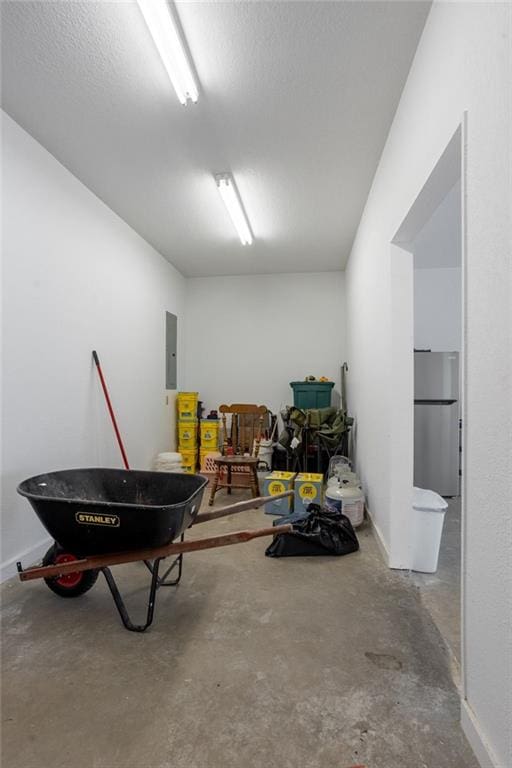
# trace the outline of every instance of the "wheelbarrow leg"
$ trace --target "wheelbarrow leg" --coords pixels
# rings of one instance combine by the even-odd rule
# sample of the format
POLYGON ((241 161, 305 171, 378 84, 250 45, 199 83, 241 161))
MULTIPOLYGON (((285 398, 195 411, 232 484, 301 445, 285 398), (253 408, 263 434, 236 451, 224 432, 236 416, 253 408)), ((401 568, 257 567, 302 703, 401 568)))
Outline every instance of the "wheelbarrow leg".
MULTIPOLYGON (((173 561, 171 565, 158 580, 157 588, 164 586, 176 586, 180 581, 182 575, 183 565, 183 555, 181 554, 173 561), (176 578, 172 580, 167 580, 168 575, 177 567, 178 569, 178 574, 176 578)), ((152 562, 148 560, 143 560, 144 564, 151 573, 153 573, 154 567, 152 562)))
POLYGON ((159 578, 159 582, 158 586, 176 586, 180 581, 182 575, 183 565, 183 554, 180 554, 174 561, 172 564, 163 575, 163 576, 159 578), (168 575, 173 571, 176 566, 177 568, 177 575, 175 579, 171 580, 166 580, 168 575))
POLYGON ((133 623, 130 618, 110 568, 105 566, 101 569, 106 580, 119 613, 125 628, 130 631, 139 632, 143 632, 151 625, 153 618, 156 595, 159 579, 158 574, 160 563, 162 558, 157 558, 152 565, 152 577, 147 610, 146 623, 138 625, 133 623))
MULTIPOLYGON (((176 586, 180 582, 183 568, 183 554, 180 554, 175 558, 170 566, 163 575, 158 578, 157 588, 164 586, 176 586), (169 575, 176 567, 178 570, 177 577, 172 580, 166 580, 169 575)), ((154 569, 153 563, 149 560, 143 560, 144 564, 152 574, 154 569)), ((180 541, 184 541, 184 533, 180 536, 180 541)))

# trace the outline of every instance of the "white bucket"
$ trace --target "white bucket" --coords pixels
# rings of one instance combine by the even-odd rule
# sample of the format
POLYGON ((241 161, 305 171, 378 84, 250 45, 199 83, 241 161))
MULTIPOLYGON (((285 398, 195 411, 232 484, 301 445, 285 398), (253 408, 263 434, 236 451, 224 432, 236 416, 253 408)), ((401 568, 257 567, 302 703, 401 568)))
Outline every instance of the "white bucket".
MULTIPOLYGON (((271 472, 272 466, 273 444, 271 439, 265 440, 264 439, 260 441, 258 456, 258 467, 262 469, 264 468, 271 472)), ((254 453, 256 450, 256 440, 254 446, 254 453)))
POLYGON ((431 490, 413 488, 413 527, 412 550, 412 570, 427 573, 435 573, 437 569, 445 512, 448 506, 447 502, 438 494, 431 490))

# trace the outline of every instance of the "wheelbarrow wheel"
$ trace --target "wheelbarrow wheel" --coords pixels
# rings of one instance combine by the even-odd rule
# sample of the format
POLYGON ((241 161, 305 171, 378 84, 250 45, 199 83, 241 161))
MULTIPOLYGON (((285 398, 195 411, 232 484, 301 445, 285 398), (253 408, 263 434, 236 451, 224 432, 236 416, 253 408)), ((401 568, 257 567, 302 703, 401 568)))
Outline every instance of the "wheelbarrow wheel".
MULTIPOLYGON (((87 570, 81 572, 69 573, 60 577, 47 578, 45 581, 50 590, 62 597, 77 597, 85 593, 92 588, 97 580, 99 574, 99 570, 87 570)), ((55 543, 47 552, 44 557, 42 563, 45 566, 71 562, 78 559, 76 556, 66 551, 55 543)))

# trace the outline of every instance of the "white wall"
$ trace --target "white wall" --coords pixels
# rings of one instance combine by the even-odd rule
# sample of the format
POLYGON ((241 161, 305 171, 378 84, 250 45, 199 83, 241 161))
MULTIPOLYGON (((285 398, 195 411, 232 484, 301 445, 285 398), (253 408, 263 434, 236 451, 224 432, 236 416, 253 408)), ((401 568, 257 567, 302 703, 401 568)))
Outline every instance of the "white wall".
MULTIPOLYGON (((15 493, 16 485, 25 478, 42 471, 91 465, 122 466, 91 358, 91 349, 98 349, 132 468, 149 468, 155 453, 169 447, 170 431, 165 399, 164 335, 166 310, 177 314, 182 328, 185 281, 174 268, 5 114, 2 121, 4 170, 3 205, 3 365, 2 564, 4 576, 12 573, 15 560, 22 556, 25 564, 39 556, 46 534, 26 500, 15 493)), ((179 344, 179 371, 183 372, 183 344, 179 344)))
POLYGON ((255 402, 267 405, 273 412, 294 401, 289 382, 304 379, 305 375, 326 376, 336 382, 335 389, 339 394, 340 367, 344 359, 345 339, 344 310, 344 272, 306 274, 286 274, 216 278, 194 278, 187 281, 187 324, 186 333, 187 355, 186 387, 198 391, 208 409, 217 407, 224 402, 255 402))
POLYGON ((414 348, 419 349, 430 349, 434 351, 460 351, 462 330, 461 326, 462 314, 461 300, 462 284, 461 267, 454 268, 422 269, 414 269, 414 348))
MULTIPOLYGON (((463 725, 483 764, 508 768, 512 764, 511 723, 511 506, 511 398, 512 384, 510 239, 511 235, 510 135, 511 121, 510 95, 512 6, 504 3, 434 3, 430 14, 379 165, 352 250, 347 271, 347 328, 349 375, 349 405, 357 420, 357 463, 369 495, 371 510, 392 558, 394 548, 401 545, 399 532, 392 525, 393 516, 407 511, 392 509, 391 496, 396 472, 392 460, 395 445, 402 437, 393 404, 395 344, 392 334, 392 255, 398 249, 389 245, 467 110, 465 195, 467 218, 465 246, 465 357, 466 375, 465 520, 463 680, 464 686, 463 725)), ((404 400, 402 410, 411 408, 404 400)))
POLYGON ((461 236, 461 184, 459 180, 446 196, 420 231, 412 244, 414 259, 414 347, 420 349, 431 349, 435 351, 461 350, 462 327, 462 281, 461 258, 462 247, 461 236))
POLYGON ((414 269, 455 268, 461 266, 462 241, 460 224, 461 212, 461 182, 460 178, 444 197, 416 236, 412 245, 414 256, 414 269))

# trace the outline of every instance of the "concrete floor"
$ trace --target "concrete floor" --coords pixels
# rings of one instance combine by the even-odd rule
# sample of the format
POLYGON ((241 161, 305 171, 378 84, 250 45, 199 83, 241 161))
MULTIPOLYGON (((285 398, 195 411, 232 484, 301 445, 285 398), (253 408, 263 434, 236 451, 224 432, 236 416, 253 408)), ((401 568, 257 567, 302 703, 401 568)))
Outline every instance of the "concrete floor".
MULTIPOLYGON (((103 579, 87 595, 73 601, 56 597, 41 582, 19 583, 15 579, 3 586, 2 768, 207 768, 343 768, 359 762, 371 768, 478 768, 460 729, 458 696, 450 676, 446 648, 414 584, 384 566, 369 528, 360 530, 361 552, 341 558, 265 559, 266 540, 187 555, 181 586, 159 591, 155 623, 144 636, 123 629, 103 579)), ((114 569, 134 614, 141 609, 149 576, 143 566, 136 564, 114 569)), ((196 536, 267 524, 270 518, 257 510, 197 527, 196 536)))
POLYGON ((437 627, 446 644, 452 663, 452 672, 457 685, 460 679, 461 613, 460 575, 461 563, 461 499, 457 498, 447 499, 449 505, 445 517, 437 573, 431 574, 410 573, 411 579, 418 590, 422 601, 437 627))

